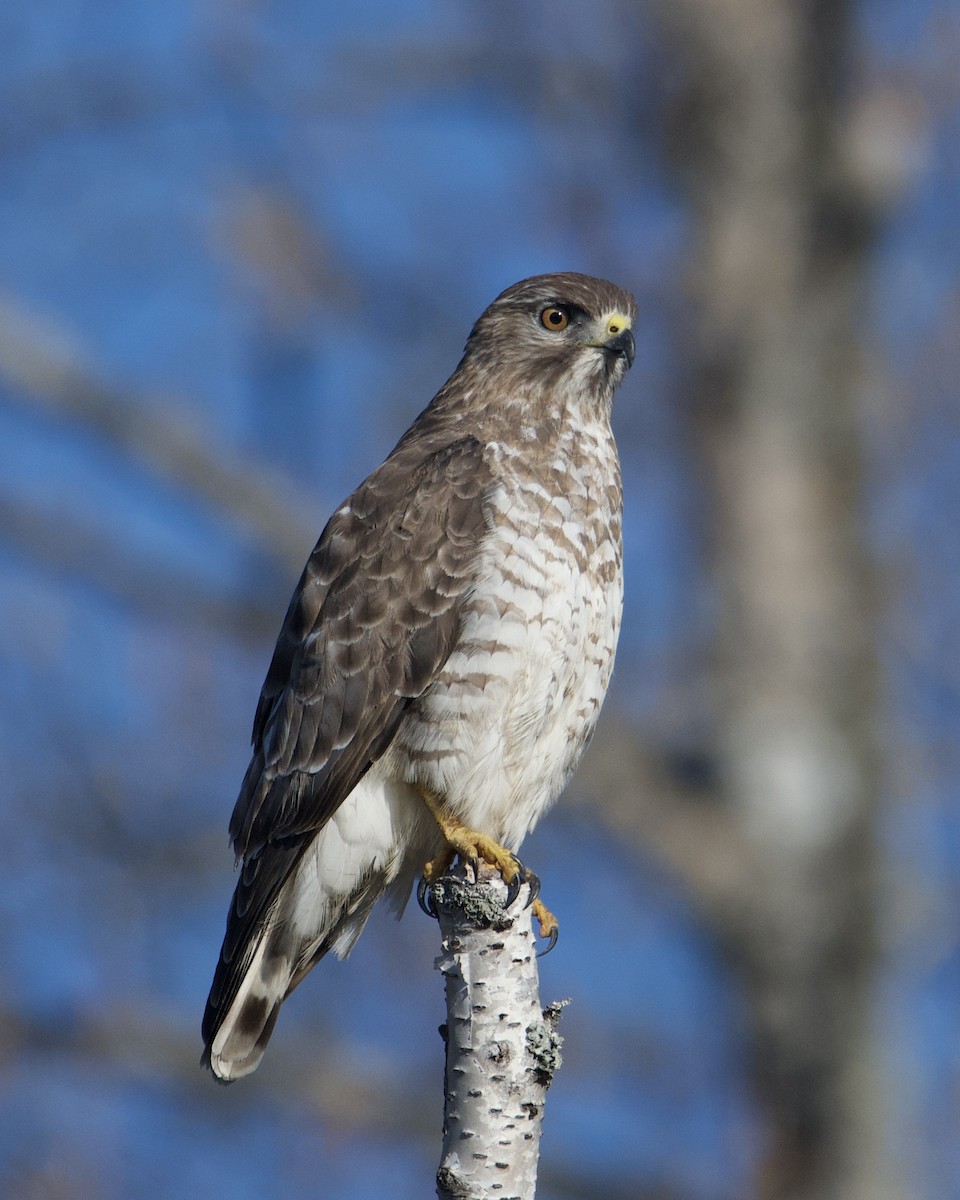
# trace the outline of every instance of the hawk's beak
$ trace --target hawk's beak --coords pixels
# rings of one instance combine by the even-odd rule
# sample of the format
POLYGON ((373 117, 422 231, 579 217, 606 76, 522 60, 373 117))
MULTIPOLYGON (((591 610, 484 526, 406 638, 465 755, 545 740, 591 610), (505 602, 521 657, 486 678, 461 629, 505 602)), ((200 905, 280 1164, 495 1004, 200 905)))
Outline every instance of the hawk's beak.
POLYGON ((614 354, 621 355, 626 358, 628 368, 632 367, 635 357, 635 340, 630 328, 625 328, 604 343, 604 348, 614 354))
POLYGON ((600 339, 593 341, 586 341, 585 344, 608 352, 615 356, 626 358, 627 368, 632 367, 635 357, 635 342, 628 317, 620 313, 613 313, 604 319, 600 328, 594 327, 593 333, 600 333, 600 339))

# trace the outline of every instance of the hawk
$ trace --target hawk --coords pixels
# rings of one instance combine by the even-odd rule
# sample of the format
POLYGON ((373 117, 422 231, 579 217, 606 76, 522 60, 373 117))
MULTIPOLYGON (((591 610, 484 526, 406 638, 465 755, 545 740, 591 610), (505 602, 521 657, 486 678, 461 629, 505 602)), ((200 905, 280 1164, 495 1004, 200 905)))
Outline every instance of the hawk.
MULTIPOLYGON (((204 1019, 205 1062, 223 1082, 242 1077, 258 1066, 283 1001, 325 953, 349 954, 377 900, 384 896, 401 913, 416 877, 435 880, 458 855, 495 864, 515 897, 523 878, 537 884, 514 854, 570 777, 595 726, 612 670, 622 610, 621 487, 618 456, 610 425, 613 394, 634 358, 635 301, 630 294, 602 280, 567 272, 526 279, 503 292, 476 321, 457 369, 386 459, 334 513, 310 556, 287 611, 254 717, 252 757, 230 822, 230 833, 241 867, 204 1019)), ((556 921, 537 896, 534 902, 542 933, 556 939, 556 921)))

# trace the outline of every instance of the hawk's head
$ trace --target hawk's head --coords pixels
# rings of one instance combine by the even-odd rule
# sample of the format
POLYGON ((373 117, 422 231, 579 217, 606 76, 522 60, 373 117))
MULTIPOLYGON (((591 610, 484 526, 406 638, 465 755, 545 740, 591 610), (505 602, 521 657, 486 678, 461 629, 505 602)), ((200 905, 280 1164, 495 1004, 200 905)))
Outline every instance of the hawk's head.
POLYGON ((635 346, 632 330, 637 318, 637 304, 629 293, 603 280, 574 272, 531 277, 507 289, 488 307, 475 324, 467 343, 463 366, 472 366, 497 382, 498 388, 521 393, 543 389, 572 388, 607 400, 634 360, 635 346))

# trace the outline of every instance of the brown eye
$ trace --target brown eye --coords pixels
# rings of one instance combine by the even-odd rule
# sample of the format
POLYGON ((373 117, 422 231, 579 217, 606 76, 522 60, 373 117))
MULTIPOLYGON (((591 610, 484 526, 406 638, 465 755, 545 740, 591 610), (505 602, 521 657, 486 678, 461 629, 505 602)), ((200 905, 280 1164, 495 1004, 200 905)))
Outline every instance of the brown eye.
POLYGON ((553 331, 559 331, 564 329, 569 325, 570 319, 568 311, 564 308, 557 306, 552 306, 543 310, 540 315, 541 324, 547 329, 553 331))

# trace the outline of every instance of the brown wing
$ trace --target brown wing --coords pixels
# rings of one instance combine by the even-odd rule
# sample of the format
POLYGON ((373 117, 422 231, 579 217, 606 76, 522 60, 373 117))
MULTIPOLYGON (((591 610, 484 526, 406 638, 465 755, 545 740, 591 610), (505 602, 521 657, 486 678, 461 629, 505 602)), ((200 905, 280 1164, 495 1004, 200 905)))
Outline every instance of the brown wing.
POLYGON ((229 825, 236 852, 244 861, 228 918, 226 934, 205 1018, 205 1036, 214 1029, 232 1000, 250 953, 252 937, 309 843, 389 745, 409 704, 426 689, 455 648, 463 599, 472 586, 475 560, 487 527, 484 499, 494 483, 476 437, 452 441, 429 422, 414 426, 387 461, 367 479, 329 521, 306 566, 289 606, 260 698, 252 731, 254 752, 229 825))
POLYGON ((260 698, 253 730, 254 754, 234 810, 230 830, 237 853, 246 858, 268 842, 318 831, 388 746, 407 705, 424 691, 452 652, 459 625, 461 601, 473 582, 473 566, 487 524, 482 499, 492 480, 475 437, 432 448, 404 443, 352 496, 328 523, 306 566, 288 610, 260 698))

